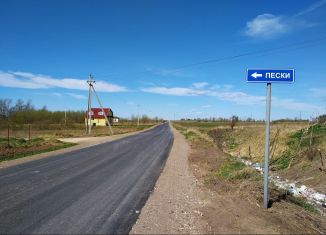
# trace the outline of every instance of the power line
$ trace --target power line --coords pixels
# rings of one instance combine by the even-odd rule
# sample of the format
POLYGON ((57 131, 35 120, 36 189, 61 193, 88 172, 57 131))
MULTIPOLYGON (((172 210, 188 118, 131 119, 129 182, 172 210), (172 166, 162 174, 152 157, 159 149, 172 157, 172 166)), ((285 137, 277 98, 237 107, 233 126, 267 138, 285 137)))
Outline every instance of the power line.
MULTIPOLYGON (((176 72, 185 69, 198 66, 215 63, 223 62, 232 60, 244 57, 256 55, 260 55, 268 53, 278 53, 285 49, 290 49, 295 50, 312 47, 326 40, 326 36, 315 39, 307 40, 295 43, 288 44, 277 47, 270 48, 266 49, 252 51, 224 57, 197 62, 169 68, 170 69, 165 69, 171 72, 176 72)), ((104 77, 108 77, 112 76, 116 77, 123 76, 128 76, 126 75, 132 76, 149 73, 153 71, 151 70, 147 70, 145 71, 140 71, 135 73, 112 75, 114 74, 108 75, 99 75, 97 76, 104 77)))
MULTIPOLYGON (((264 56, 272 54, 274 54, 282 52, 286 52, 300 49, 312 47, 317 45, 322 42, 326 40, 326 36, 315 39, 307 40, 299 42, 283 45, 282 46, 265 49, 252 51, 244 53, 242 53, 230 56, 207 60, 199 62, 187 64, 167 69, 170 72, 174 72, 185 69, 189 68, 203 65, 229 61, 240 58, 250 56, 259 55, 264 56)), ((120 76, 133 75, 137 75, 144 74, 152 72, 152 70, 147 70, 145 71, 141 71, 131 74, 131 73, 123 75, 121 73, 120 76)), ((98 77, 109 77, 113 75, 114 74, 108 75, 103 75, 99 74, 98 77)), ((118 96, 127 103, 129 102, 123 97, 115 93, 116 96, 118 96)), ((137 115, 139 118, 139 111, 138 109, 137 111, 137 115)), ((155 113, 150 110, 146 110, 148 111, 154 114, 155 113)), ((115 77, 119 76, 120 75, 115 75, 115 77)), ((137 104, 138 108, 139 109, 139 104, 137 104)))
POLYGON ((289 44, 277 47, 262 50, 258 50, 245 53, 238 54, 236 55, 218 58, 195 63, 193 63, 177 67, 172 68, 171 71, 177 71, 181 69, 198 66, 206 64, 221 62, 235 59, 248 56, 261 54, 289 48, 298 46, 302 46, 311 43, 321 42, 326 40, 326 36, 321 38, 310 40, 304 41, 302 42, 289 44))

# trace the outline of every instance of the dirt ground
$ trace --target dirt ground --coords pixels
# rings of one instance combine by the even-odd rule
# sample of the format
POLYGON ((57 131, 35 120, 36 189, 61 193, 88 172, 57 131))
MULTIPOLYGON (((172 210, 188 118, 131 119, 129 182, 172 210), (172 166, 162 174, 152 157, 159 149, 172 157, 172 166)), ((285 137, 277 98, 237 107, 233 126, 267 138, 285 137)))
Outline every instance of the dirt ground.
POLYGON ((199 194, 203 192, 198 187, 200 183, 191 172, 189 168, 188 156, 190 152, 190 148, 182 135, 173 128, 174 138, 174 142, 169 157, 163 170, 156 184, 153 192, 144 206, 136 223, 131 230, 130 234, 181 234, 198 233, 203 234, 210 230, 206 222, 202 218, 202 213, 200 210, 206 202, 200 199, 199 194))
POLYGON ((288 201, 283 194, 272 188, 270 197, 272 204, 271 208, 267 209, 262 208, 262 181, 240 180, 211 179, 209 176, 223 164, 229 156, 221 151, 216 145, 203 139, 193 139, 186 141, 183 135, 174 129, 175 139, 171 154, 151 196, 140 213, 140 217, 132 229, 131 234, 182 234, 186 233, 190 234, 233 234, 237 233, 248 234, 278 234, 282 233, 293 234, 326 234, 326 219, 319 214, 307 211, 302 207, 288 201))
POLYGON ((227 158, 228 156, 216 147, 201 140, 191 142, 191 152, 189 159, 191 163, 191 167, 197 179, 204 183, 201 189, 206 197, 201 199, 209 202, 202 209, 203 219, 207 222, 210 227, 210 231, 214 233, 257 233, 261 234, 272 233, 289 233, 294 234, 326 233, 326 218, 315 213, 305 211, 304 208, 289 202, 285 199, 283 194, 274 189, 270 189, 271 194, 270 197, 272 204, 271 208, 267 209, 262 208, 262 181, 238 180, 232 180, 232 181, 221 179, 208 180, 208 176, 212 172, 216 171, 227 158))
MULTIPOLYGON (((308 123, 295 123, 280 123, 272 124, 271 129, 271 154, 270 158, 271 162, 270 168, 272 173, 281 177, 282 180, 288 180, 296 183, 297 186, 303 185, 313 189, 321 193, 326 193, 326 186, 325 182, 326 178, 325 170, 322 170, 326 157, 325 153, 326 149, 326 140, 322 131, 316 133, 316 125, 315 127, 314 138, 311 139, 312 147, 310 151, 308 147, 310 134, 307 131, 308 123), (304 130, 304 138, 294 137, 292 136, 299 136, 300 130, 304 130)), ((219 143, 219 147, 224 151, 234 156, 249 159, 254 163, 258 162, 262 163, 264 156, 264 126, 247 126, 238 126, 232 131, 229 129, 223 129, 219 127, 213 128, 206 132, 219 143)), ((197 131, 200 127, 200 124, 197 124, 197 131)), ((187 132, 193 129, 187 128, 187 132)))

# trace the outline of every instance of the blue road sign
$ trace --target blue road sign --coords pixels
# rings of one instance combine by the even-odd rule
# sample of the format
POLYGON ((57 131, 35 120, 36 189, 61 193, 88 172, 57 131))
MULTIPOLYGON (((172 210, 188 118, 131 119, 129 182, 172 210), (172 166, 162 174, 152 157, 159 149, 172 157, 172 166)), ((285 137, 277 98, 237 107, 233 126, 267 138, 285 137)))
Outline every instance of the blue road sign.
POLYGON ((247 79, 246 77, 247 82, 249 82, 256 83, 254 82, 263 83, 271 83, 275 82, 280 83, 292 83, 295 81, 294 74, 294 69, 247 69, 247 79))

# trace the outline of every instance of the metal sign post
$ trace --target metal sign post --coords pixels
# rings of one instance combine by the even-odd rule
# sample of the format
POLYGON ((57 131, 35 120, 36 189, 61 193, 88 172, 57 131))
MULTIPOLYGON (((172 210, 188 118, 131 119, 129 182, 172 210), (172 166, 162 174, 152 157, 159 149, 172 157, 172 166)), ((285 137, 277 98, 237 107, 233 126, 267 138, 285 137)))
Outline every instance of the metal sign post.
POLYGON ((294 83, 294 69, 247 69, 247 74, 246 81, 250 83, 267 83, 266 104, 265 139, 265 147, 264 170, 264 194, 263 198, 264 208, 268 208, 269 204, 268 180, 269 178, 269 159, 270 129, 270 123, 271 101, 271 83, 294 83))
POLYGON ((268 186, 269 163, 269 153, 270 133, 270 121, 271 101, 271 83, 267 83, 266 103, 266 112, 265 131, 265 150, 264 169, 264 207, 267 208, 268 208, 269 201, 268 186))

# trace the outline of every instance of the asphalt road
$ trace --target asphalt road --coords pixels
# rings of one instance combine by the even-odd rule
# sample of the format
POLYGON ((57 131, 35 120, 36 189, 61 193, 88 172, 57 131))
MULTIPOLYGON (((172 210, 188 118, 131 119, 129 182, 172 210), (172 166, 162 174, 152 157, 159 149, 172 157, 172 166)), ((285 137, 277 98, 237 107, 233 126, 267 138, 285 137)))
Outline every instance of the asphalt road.
POLYGON ((0 170, 0 233, 43 233, 58 234, 85 233, 89 234, 100 233, 128 233, 135 222, 155 183, 164 165, 170 151, 173 141, 173 135, 168 124, 166 123, 145 132, 114 141, 87 148, 26 163, 0 170))

